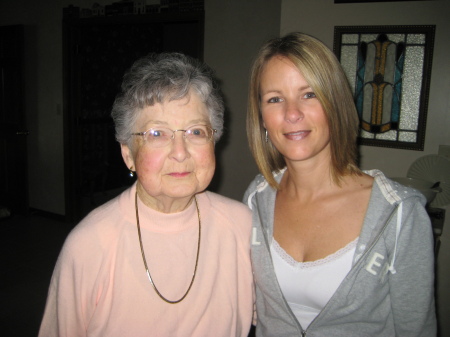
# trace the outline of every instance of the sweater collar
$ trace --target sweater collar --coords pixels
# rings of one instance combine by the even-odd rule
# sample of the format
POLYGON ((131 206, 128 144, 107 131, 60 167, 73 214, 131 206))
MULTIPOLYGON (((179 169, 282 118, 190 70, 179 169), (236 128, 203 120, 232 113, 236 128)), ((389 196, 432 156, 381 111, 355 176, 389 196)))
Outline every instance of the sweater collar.
MULTIPOLYGON (((155 210, 145 205, 138 197, 138 207, 140 224, 141 228, 157 232, 167 233, 183 231, 193 226, 198 226, 198 218, 194 199, 185 210, 175 213, 163 213, 155 210)), ((131 187, 122 193, 119 197, 119 204, 128 221, 136 225, 135 195, 136 191, 136 182, 131 187)))

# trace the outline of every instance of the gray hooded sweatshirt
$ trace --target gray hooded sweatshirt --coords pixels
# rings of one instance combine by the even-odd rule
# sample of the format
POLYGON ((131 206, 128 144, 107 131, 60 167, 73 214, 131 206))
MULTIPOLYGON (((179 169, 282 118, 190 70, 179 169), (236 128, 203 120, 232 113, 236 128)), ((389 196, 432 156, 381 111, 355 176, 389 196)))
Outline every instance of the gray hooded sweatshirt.
MULTIPOLYGON (((356 248, 351 269, 327 304, 305 331, 291 310, 282 293, 275 274, 269 246, 273 236, 273 223, 276 192, 261 175, 257 176, 245 193, 244 200, 253 211, 252 259, 256 288, 256 311, 257 315, 256 336, 292 337, 296 336, 319 337, 331 337, 398 336, 402 337, 425 336, 436 336, 436 323, 434 293, 434 256, 432 227, 424 207, 425 199, 422 194, 413 189, 405 187, 386 178, 383 173, 377 170, 364 172, 375 178, 369 204, 356 248)), ((284 170, 274 177, 280 182, 284 170)))

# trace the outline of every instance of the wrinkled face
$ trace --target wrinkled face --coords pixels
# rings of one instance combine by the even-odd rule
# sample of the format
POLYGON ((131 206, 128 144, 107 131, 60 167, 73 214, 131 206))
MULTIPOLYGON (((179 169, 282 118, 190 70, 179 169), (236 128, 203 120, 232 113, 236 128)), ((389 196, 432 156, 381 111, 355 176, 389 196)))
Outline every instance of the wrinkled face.
MULTIPOLYGON (((145 141, 142 136, 134 136, 134 141, 132 149, 122 144, 122 155, 128 168, 136 171, 138 182, 138 194, 141 200, 148 206, 166 212, 178 211, 174 205, 186 205, 195 193, 201 192, 209 185, 215 170, 214 142, 210 141, 203 145, 193 144, 186 140, 182 131, 178 131, 170 143, 162 147, 152 146, 150 142, 145 141)), ((141 112, 133 132, 143 132, 153 128, 163 127, 175 130, 183 130, 198 124, 210 125, 207 109, 196 93, 191 92, 189 96, 180 100, 168 101, 144 108, 141 112)))
POLYGON ((289 59, 279 56, 275 56, 267 62, 262 72, 260 85, 261 107, 262 118, 270 139, 273 144, 284 157, 287 163, 317 157, 330 158, 330 139, 328 123, 322 105, 316 97, 312 89, 299 71, 289 59))

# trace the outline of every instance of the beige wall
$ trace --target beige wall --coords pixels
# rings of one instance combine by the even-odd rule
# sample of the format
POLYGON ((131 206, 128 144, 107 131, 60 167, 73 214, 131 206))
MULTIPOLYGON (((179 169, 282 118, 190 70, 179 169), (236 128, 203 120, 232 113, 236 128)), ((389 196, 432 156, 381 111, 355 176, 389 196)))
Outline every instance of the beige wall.
MULTIPOLYGON (((450 0, 363 3, 347 4, 334 4, 334 0, 282 0, 281 26, 280 30, 282 35, 292 31, 301 31, 315 36, 332 48, 333 42, 334 26, 359 25, 436 25, 436 30, 426 134, 424 151, 401 150, 366 146, 362 146, 360 150, 362 156, 361 167, 365 169, 377 168, 382 170, 389 176, 406 176, 409 167, 417 158, 429 154, 437 154, 440 144, 450 145, 450 98, 450 22, 449 18, 450 0)), ((450 336, 450 323, 447 319, 450 315, 450 208, 446 206, 447 217, 444 227, 441 246, 438 257, 438 291, 439 313, 441 318, 441 337, 450 336)))
POLYGON ((205 61, 216 70, 218 76, 222 81, 222 88, 225 96, 227 111, 225 137, 219 142, 217 154, 219 165, 216 173, 220 181, 218 192, 235 199, 241 200, 246 188, 257 172, 256 168, 248 148, 245 127, 245 120, 249 71, 252 60, 262 43, 269 38, 279 36, 280 16, 281 5, 279 0, 247 0, 243 1, 235 0, 206 0, 205 47, 205 61))

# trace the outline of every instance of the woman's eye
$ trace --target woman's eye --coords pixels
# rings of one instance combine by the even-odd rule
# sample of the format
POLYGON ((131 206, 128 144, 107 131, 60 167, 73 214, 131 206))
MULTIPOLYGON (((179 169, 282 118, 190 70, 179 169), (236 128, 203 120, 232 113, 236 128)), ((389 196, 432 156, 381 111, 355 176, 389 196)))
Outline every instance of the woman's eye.
POLYGON ((191 135, 197 137, 206 137, 206 131, 204 129, 200 128, 196 127, 198 128, 191 129, 189 130, 191 135))
POLYGON ((316 98, 316 97, 315 93, 311 92, 309 92, 305 94, 304 97, 308 99, 312 98, 316 98))
POLYGON ((150 131, 149 136, 153 138, 157 138, 166 137, 167 135, 167 131, 163 130, 151 130, 151 133, 150 131))
POLYGON ((270 98, 268 101, 268 103, 278 103, 284 101, 279 97, 272 97, 274 98, 270 98))

